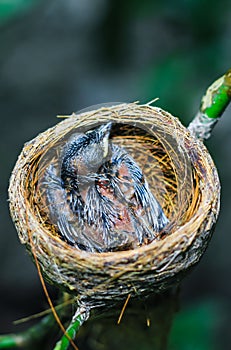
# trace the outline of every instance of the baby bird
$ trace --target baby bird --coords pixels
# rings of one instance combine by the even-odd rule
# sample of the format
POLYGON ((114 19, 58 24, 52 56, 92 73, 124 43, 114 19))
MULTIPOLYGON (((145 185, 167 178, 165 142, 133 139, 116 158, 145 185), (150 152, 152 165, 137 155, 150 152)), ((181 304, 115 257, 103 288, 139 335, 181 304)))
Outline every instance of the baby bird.
POLYGON ((154 240, 169 222, 157 200, 152 193, 141 169, 132 157, 121 147, 115 145, 109 141, 110 132, 112 123, 108 123, 77 136, 69 143, 64 153, 61 168, 61 179, 60 184, 65 194, 68 207, 58 214, 57 225, 64 240, 78 248, 93 252, 100 252, 131 249, 150 242, 154 240))

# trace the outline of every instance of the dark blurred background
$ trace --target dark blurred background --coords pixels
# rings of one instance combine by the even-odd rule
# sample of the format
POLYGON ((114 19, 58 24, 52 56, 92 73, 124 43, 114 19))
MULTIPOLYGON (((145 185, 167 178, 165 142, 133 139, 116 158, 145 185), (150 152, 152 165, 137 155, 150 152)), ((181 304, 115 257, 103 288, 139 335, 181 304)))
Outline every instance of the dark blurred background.
MULTIPOLYGON (((184 125, 188 125, 199 106, 201 96, 211 82, 224 73, 231 65, 231 2, 223 0, 181 0, 177 1, 125 0, 0 0, 0 115, 1 121, 0 134, 0 211, 0 333, 24 329, 26 325, 14 326, 11 321, 42 310, 47 307, 36 269, 19 241, 9 214, 7 199, 7 188, 11 171, 24 143, 57 122, 56 114, 68 114, 94 104, 117 101, 126 102, 139 100, 143 103, 159 96, 158 105, 179 117, 184 125)), ((216 127, 210 140, 206 143, 218 168, 222 185, 221 212, 214 236, 201 262, 184 281, 181 288, 181 307, 173 326, 169 349, 208 350, 230 349, 231 339, 230 331, 231 317, 231 231, 230 226, 231 192, 230 182, 231 174, 231 108, 228 108, 216 127)))

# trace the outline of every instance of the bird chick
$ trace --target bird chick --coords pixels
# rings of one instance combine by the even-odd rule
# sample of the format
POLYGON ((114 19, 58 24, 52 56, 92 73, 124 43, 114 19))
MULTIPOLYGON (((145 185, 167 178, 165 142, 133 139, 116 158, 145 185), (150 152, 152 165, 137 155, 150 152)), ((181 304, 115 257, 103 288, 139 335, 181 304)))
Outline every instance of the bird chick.
POLYGON ((151 192, 147 182, 140 168, 134 160, 124 149, 109 142, 111 123, 108 123, 78 136, 68 144, 62 160, 61 173, 61 187, 65 191, 68 204, 71 212, 64 211, 59 215, 58 226, 62 236, 66 241, 75 246, 88 251, 108 251, 134 248, 144 243, 148 243, 157 237, 159 233, 167 225, 168 221, 159 203, 151 192))

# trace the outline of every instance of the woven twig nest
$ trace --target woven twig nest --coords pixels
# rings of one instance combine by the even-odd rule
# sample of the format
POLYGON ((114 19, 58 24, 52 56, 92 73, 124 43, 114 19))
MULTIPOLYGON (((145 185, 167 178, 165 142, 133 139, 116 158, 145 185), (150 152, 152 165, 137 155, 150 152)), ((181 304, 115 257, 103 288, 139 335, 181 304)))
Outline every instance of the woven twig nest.
MULTIPOLYGON (((11 214, 21 241, 37 258, 44 276, 51 282, 92 306, 123 300, 129 293, 133 296, 161 291, 179 282, 185 272, 198 262, 206 248, 218 215, 220 188, 216 167, 203 143, 195 138, 177 119, 163 109, 135 104, 122 104, 69 116, 55 126, 42 133, 24 146, 11 176, 9 192, 11 214), (164 232, 150 242, 146 242, 128 249, 102 252, 86 251, 70 244, 61 237, 58 227, 49 217, 49 207, 44 199, 43 188, 39 182, 46 170, 47 159, 56 164, 66 141, 74 133, 85 132, 109 121, 113 122, 110 137, 112 143, 126 149, 142 170, 151 191, 158 201, 169 222, 164 232)), ((57 203, 60 195, 57 194, 57 203)))

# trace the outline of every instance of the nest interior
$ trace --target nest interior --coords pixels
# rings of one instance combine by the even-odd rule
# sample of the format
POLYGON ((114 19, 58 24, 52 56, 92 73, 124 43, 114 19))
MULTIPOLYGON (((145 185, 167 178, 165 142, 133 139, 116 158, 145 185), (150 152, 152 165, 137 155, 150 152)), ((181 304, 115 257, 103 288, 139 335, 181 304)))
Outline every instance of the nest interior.
POLYGON ((92 305, 102 305, 108 302, 124 299, 127 294, 136 295, 159 292, 178 282, 189 268, 199 261, 209 241, 219 210, 220 185, 216 169, 210 156, 202 142, 194 138, 178 119, 161 109, 147 105, 122 104, 76 115, 69 116, 52 128, 39 135, 25 145, 12 173, 9 190, 11 213, 21 240, 38 260, 44 275, 49 281, 76 295, 77 299, 82 300, 92 305), (132 250, 102 253, 89 253, 71 246, 61 239, 56 226, 50 222, 42 191, 39 186, 39 178, 44 169, 44 159, 48 152, 51 161, 55 164, 60 156, 59 148, 66 136, 81 129, 85 131, 112 120, 113 125, 110 137, 113 143, 125 148, 141 168, 153 193, 157 198, 170 222, 168 226, 168 233, 159 239, 132 250))

